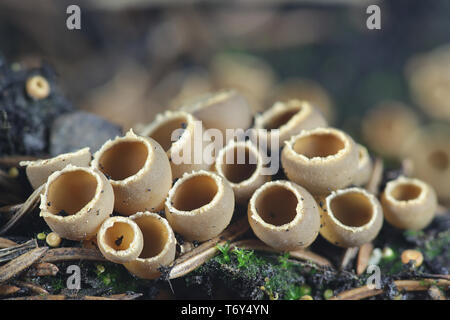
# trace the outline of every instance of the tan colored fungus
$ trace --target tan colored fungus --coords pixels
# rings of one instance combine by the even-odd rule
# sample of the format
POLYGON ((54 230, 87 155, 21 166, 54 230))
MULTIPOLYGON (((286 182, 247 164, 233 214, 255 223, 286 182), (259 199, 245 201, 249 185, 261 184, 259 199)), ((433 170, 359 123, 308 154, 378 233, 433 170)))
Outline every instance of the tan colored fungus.
POLYGON ((371 149, 380 154, 391 157, 402 157, 403 146, 412 133, 418 128, 419 124, 418 117, 411 108, 398 101, 385 101, 372 108, 364 117, 362 123, 362 133, 364 140, 371 149))
POLYGON ((333 103, 331 98, 327 91, 318 83, 310 79, 302 78, 290 78, 285 80, 276 86, 269 98, 271 103, 278 101, 285 101, 293 99, 304 100, 309 102, 320 111, 328 122, 333 122, 335 114, 333 103))
POLYGON ((353 184, 357 186, 361 186, 366 185, 369 180, 372 173, 373 165, 372 160, 367 150, 363 145, 357 144, 358 152, 358 170, 354 177, 353 182, 353 184))
POLYGON ((160 267, 168 265, 174 261, 176 250, 176 241, 174 233, 167 220, 155 213, 147 212, 139 212, 129 217, 139 226, 143 236, 143 248, 140 254, 135 260, 124 263, 124 266, 132 273, 138 277, 146 279, 157 279, 161 274, 159 270, 160 267))
POLYGON ((163 148, 170 160, 170 164, 172 169, 172 175, 174 179, 179 178, 186 172, 190 172, 196 170, 209 169, 210 165, 203 158, 203 150, 206 143, 203 139, 204 129, 201 122, 188 113, 181 111, 166 111, 165 113, 157 115, 154 121, 140 130, 140 134, 144 136, 150 137, 158 142, 163 148))
POLYGON ((309 192, 300 186, 288 181, 278 180, 277 181, 267 182, 257 189, 251 198, 248 207, 248 217, 250 225, 257 237, 268 245, 278 250, 291 251, 309 246, 316 238, 319 232, 320 224, 320 217, 317 203, 309 192))
POLYGON ((228 182, 222 177, 214 173, 203 170, 184 174, 174 185, 170 191, 165 204, 166 210, 165 210, 167 219, 174 230, 182 235, 186 239, 190 241, 194 240, 203 241, 210 239, 219 234, 227 227, 233 214, 235 202, 233 190, 228 182))
POLYGON ((450 207, 450 142, 450 125, 446 124, 434 124, 423 128, 416 131, 407 142, 405 148, 405 155, 412 163, 411 169, 408 174, 429 184, 433 187, 441 203, 450 207))
POLYGON ((279 140, 280 146, 294 135, 299 133, 303 130, 307 130, 327 126, 327 122, 321 113, 307 101, 291 100, 287 102, 276 102, 273 107, 261 114, 255 116, 254 132, 252 131, 255 140, 258 139, 258 144, 263 143, 270 147, 274 128, 278 130, 279 140))
POLYGON ((47 98, 49 95, 51 90, 50 85, 47 80, 43 76, 37 75, 36 75, 27 79, 26 84, 26 91, 29 96, 34 99, 39 100, 47 98))
POLYGON ((381 198, 381 202, 383 206, 385 219, 391 224, 398 228, 403 229, 421 230, 431 223, 437 210, 437 197, 433 188, 424 182, 418 179, 408 178, 402 176, 394 180, 388 182, 381 198))
POLYGON ((270 176, 266 175, 262 172, 263 168, 263 160, 261 155, 255 146, 249 141, 244 141, 238 142, 230 141, 224 148, 219 151, 215 165, 215 170, 229 182, 234 192, 236 202, 242 204, 246 203, 257 188, 270 179, 270 176))
POLYGON ((321 225, 320 234, 331 243, 341 247, 358 247, 375 239, 381 229, 383 222, 383 213, 382 208, 377 198, 365 190, 360 188, 349 188, 334 192, 326 197, 325 203, 321 202, 321 225))
POLYGON ((214 128, 220 130, 225 138, 224 142, 230 141, 226 136, 226 129, 247 129, 251 126, 253 118, 253 114, 251 109, 243 95, 234 90, 225 90, 209 94, 201 98, 194 103, 189 104, 182 107, 182 110, 191 113, 196 118, 200 120, 206 128, 210 129, 214 128))
POLYGON ((317 128, 315 129, 302 131, 299 135, 293 136, 290 140, 286 142, 282 153, 281 160, 284 171, 289 179, 304 187, 310 192, 315 195, 320 194, 327 194, 334 190, 346 187, 351 184, 358 169, 358 150, 355 143, 352 138, 342 131, 334 128, 317 128))
POLYGON ((109 180, 114 190, 115 200, 114 209, 124 215, 131 215, 138 211, 151 210, 159 210, 163 208, 164 201, 172 182, 172 177, 170 164, 166 154, 162 147, 153 139, 136 135, 131 129, 124 137, 117 137, 113 140, 108 140, 95 155, 91 165, 102 172, 109 177, 109 180))
POLYGON ((97 234, 97 241, 98 247, 105 258, 116 263, 123 263, 135 260, 142 253, 144 242, 142 232, 136 223, 128 217, 121 217, 118 216, 114 217, 110 217, 104 221, 97 234))
POLYGON ((21 161, 20 164, 22 166, 26 166, 26 173, 29 181, 33 188, 36 189, 47 181, 48 177, 54 172, 61 170, 69 164, 80 167, 88 167, 91 160, 91 154, 88 148, 84 148, 77 151, 69 153, 59 155, 56 157, 48 159, 32 161, 21 161))
POLYGON ((109 217, 113 210, 114 202, 114 194, 111 185, 105 176, 97 169, 77 167, 69 164, 62 170, 54 173, 50 176, 44 189, 44 193, 41 195, 40 214, 44 219, 51 229, 63 238, 74 240, 85 240, 94 237, 103 221, 109 217))

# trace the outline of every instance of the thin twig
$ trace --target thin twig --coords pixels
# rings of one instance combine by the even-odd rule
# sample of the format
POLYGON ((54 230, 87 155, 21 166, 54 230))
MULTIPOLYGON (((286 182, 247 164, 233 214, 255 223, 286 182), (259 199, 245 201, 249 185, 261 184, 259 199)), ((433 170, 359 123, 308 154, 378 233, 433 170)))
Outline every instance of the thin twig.
POLYGON ((13 241, 6 238, 4 238, 0 237, 0 249, 8 248, 13 247, 18 245, 17 243, 13 241))
POLYGON ((364 273, 368 266, 369 260, 372 253, 374 247, 373 247, 372 243, 367 243, 362 245, 359 249, 359 251, 357 261, 356 271, 357 275, 360 275, 364 273))
POLYGON ((9 262, 0 268, 0 283, 8 280, 14 277, 18 274, 26 269, 36 262, 40 258, 41 258, 48 249, 48 247, 42 247, 40 248, 36 248, 20 256, 9 262))
POLYGON ((24 202, 22 206, 12 217, 0 230, 0 235, 3 235, 5 233, 17 223, 24 216, 32 211, 36 208, 40 201, 40 196, 44 188, 44 185, 42 185, 33 192, 28 199, 24 202))
POLYGON ((29 289, 32 292, 36 294, 49 294, 48 291, 41 287, 35 284, 29 282, 21 281, 15 281, 14 283, 19 286, 22 287, 29 289))
POLYGON ((177 278, 187 274, 203 264, 218 253, 217 245, 224 245, 227 241, 232 241, 246 232, 249 228, 248 219, 244 217, 228 227, 222 234, 212 239, 205 242, 196 248, 188 252, 174 261, 169 274, 169 279, 177 278))
POLYGON ((37 241, 34 239, 33 239, 21 244, 17 244, 14 246, 9 247, 1 249, 0 250, 0 263, 6 262, 11 260, 21 255, 27 251, 29 250, 37 247, 37 241))
POLYGON ((59 271, 58 267, 55 265, 51 263, 45 262, 41 262, 43 263, 37 263, 31 266, 31 267, 27 272, 27 276, 31 277, 42 276, 56 276, 59 271))
POLYGON ((107 261, 103 256, 99 250, 93 249, 81 248, 75 247, 73 248, 59 248, 51 249, 42 257, 41 262, 50 262, 67 261, 80 260, 101 261, 107 261))
MULTIPOLYGON (((413 291, 423 291, 427 290, 432 286, 443 286, 447 288, 450 286, 450 280, 442 280, 428 279, 424 279, 414 280, 397 280, 393 282, 399 290, 403 290, 408 292, 413 291)), ((336 300, 359 300, 378 295, 383 293, 385 291, 382 289, 371 288, 367 285, 362 287, 351 289, 340 293, 331 299, 336 300)))
POLYGON ((382 181, 384 166, 383 160, 380 158, 376 158, 372 172, 371 176, 368 183, 366 185, 366 189, 371 193, 375 195, 377 195, 378 194, 380 185, 382 181))
MULTIPOLYGON (((318 265, 324 267, 332 267, 331 262, 327 259, 317 254, 307 250, 300 249, 289 252, 289 257, 299 260, 306 261, 310 261, 318 265)), ((280 251, 270 247, 265 244, 261 241, 256 239, 250 239, 246 240, 236 241, 229 246, 232 247, 236 247, 249 250, 264 251, 266 252, 281 253, 280 251)))
POLYGON ((345 270, 349 264, 353 261, 357 254, 359 249, 359 247, 350 247, 352 248, 347 248, 344 253, 341 260, 340 267, 339 265, 340 270, 345 270))

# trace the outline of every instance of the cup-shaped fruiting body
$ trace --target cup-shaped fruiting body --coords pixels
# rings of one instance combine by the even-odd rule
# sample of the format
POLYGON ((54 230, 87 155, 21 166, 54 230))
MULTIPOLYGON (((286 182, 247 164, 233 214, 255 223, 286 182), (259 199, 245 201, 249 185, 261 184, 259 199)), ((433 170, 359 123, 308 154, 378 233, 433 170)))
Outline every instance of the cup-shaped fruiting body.
POLYGON ((254 191, 264 183, 269 180, 270 176, 263 173, 263 159, 257 148, 249 141, 239 141, 241 142, 230 141, 224 148, 219 151, 215 165, 215 170, 229 182, 234 192, 236 202, 242 204, 246 203, 250 198, 254 191))
POLYGON ((49 177, 44 189, 44 193, 41 195, 40 214, 44 219, 51 229, 63 238, 74 240, 84 240, 92 238, 96 235, 97 231, 105 219, 109 217, 113 210, 114 204, 114 192, 107 178, 99 171, 93 168, 76 167, 72 165, 67 165, 63 170, 55 172, 49 177))
POLYGON ((252 111, 244 96, 235 90, 225 90, 207 95, 201 98, 196 102, 184 106, 183 110, 190 113, 196 118, 200 120, 207 129, 213 128, 221 131, 225 140, 223 141, 228 141, 231 139, 226 139, 226 129, 243 129, 245 130, 251 126, 253 118, 252 111))
POLYGON ((363 119, 362 124, 362 134, 364 139, 368 146, 376 152, 383 155, 391 157, 402 157, 403 146, 412 133, 418 128, 419 122, 418 117, 411 108, 400 102, 394 101, 387 101, 381 103, 370 110, 363 119))
POLYGON ((289 100, 288 102, 276 102, 273 107, 261 114, 255 116, 255 121, 253 134, 258 138, 259 143, 263 143, 264 145, 271 146, 272 134, 273 134, 272 130, 277 130, 279 142, 280 145, 303 130, 307 130, 327 126, 327 122, 320 111, 319 111, 307 101, 293 100, 289 100))
POLYGON ((349 188, 336 191, 327 196, 324 203, 321 208, 321 225, 320 234, 332 244, 342 247, 356 247, 371 241, 378 235, 383 223, 383 211, 380 203, 376 197, 365 190, 361 188, 349 188))
POLYGON ((80 167, 88 167, 91 160, 91 154, 88 148, 84 148, 74 152, 70 153, 62 154, 56 157, 50 159, 31 161, 21 161, 20 164, 22 166, 26 166, 26 171, 27 177, 32 187, 36 189, 47 181, 48 177, 54 172, 61 170, 69 164, 80 167))
POLYGON ((450 45, 444 45, 424 54, 416 55, 407 62, 406 73, 412 96, 417 104, 429 115, 439 120, 450 120, 450 110, 448 102, 450 99, 449 87, 450 79, 450 45))
POLYGON ((170 191, 165 204, 165 211, 167 219, 174 230, 179 233, 186 239, 190 241, 196 240, 201 241, 208 240, 221 233, 229 224, 233 214, 235 202, 233 190, 225 178, 215 173, 202 170, 184 174, 174 185, 170 191))
POLYGON ((142 253, 144 242, 142 233, 138 225, 134 221, 127 217, 114 216, 116 217, 111 217, 105 220, 98 231, 97 236, 97 240, 98 248, 106 259, 116 263, 123 263, 135 260, 142 253))
POLYGON ((317 128, 315 129, 302 131, 299 135, 293 136, 290 140, 285 143, 281 158, 283 167, 286 174, 289 179, 304 187, 310 192, 315 195, 322 194, 327 194, 334 190, 343 188, 351 184, 358 169, 358 149, 352 138, 340 130, 333 128, 317 128))
POLYGON ((381 202, 383 206, 384 214, 387 221, 394 226, 401 229, 421 230, 431 223, 437 209, 437 198, 434 189, 424 182, 418 179, 408 178, 402 176, 394 180, 388 182, 381 198, 381 202))
POLYGON ((124 263, 124 265, 128 270, 139 278, 150 279, 157 279, 161 274, 158 269, 163 266, 166 266, 173 262, 176 252, 176 241, 174 233, 167 220, 155 213, 147 212, 139 212, 129 217, 139 226, 142 233, 143 239, 143 247, 141 253, 135 260, 124 263))
POLYGON ((312 196, 308 191, 292 182, 280 180, 265 183, 256 190, 249 202, 248 209, 248 217, 249 223, 255 234, 258 238, 268 245, 279 250, 291 251, 309 246, 316 238, 319 232, 320 226, 320 219, 318 205, 312 196))
POLYGON ((172 176, 174 179, 179 178, 186 172, 190 172, 196 170, 209 169, 210 165, 203 157, 203 152, 207 139, 204 139, 204 129, 201 121, 195 118, 189 113, 182 111, 167 111, 164 113, 158 114, 153 122, 142 129, 139 133, 144 136, 149 137, 157 141, 163 148, 169 158, 172 171, 172 176))
POLYGON ((371 159, 366 147, 362 146, 364 145, 357 144, 359 158, 358 159, 358 170, 354 177, 353 182, 354 185, 358 186, 362 186, 368 183, 369 180, 372 173, 373 166, 372 159, 371 159))
POLYGON ((130 215, 140 211, 151 210, 159 210, 163 208, 165 198, 172 183, 172 177, 170 164, 166 154, 160 145, 153 139, 136 135, 131 129, 124 137, 117 137, 113 140, 107 141, 95 154, 91 165, 101 171, 108 176, 114 191, 115 198, 114 209, 118 212, 124 215, 130 215))
POLYGON ((450 140, 450 126, 443 124, 433 124, 433 125, 422 128, 412 135, 405 147, 405 155, 411 162, 411 170, 407 174, 424 181, 433 187, 441 203, 446 205, 450 205, 450 140))
POLYGON ((209 70, 211 76, 211 80, 217 88, 234 88, 244 95, 249 102, 254 111, 260 111, 264 109, 264 101, 266 100, 267 94, 273 86, 276 80, 276 76, 272 68, 267 62, 262 59, 252 55, 240 53, 219 53, 212 58, 209 70))
POLYGON ((318 83, 310 79, 302 78, 289 78, 276 86, 269 98, 272 103, 275 101, 285 101, 293 99, 304 100, 309 101, 314 106, 320 110, 329 123, 333 123, 335 111, 332 100, 325 88, 324 88, 318 83))

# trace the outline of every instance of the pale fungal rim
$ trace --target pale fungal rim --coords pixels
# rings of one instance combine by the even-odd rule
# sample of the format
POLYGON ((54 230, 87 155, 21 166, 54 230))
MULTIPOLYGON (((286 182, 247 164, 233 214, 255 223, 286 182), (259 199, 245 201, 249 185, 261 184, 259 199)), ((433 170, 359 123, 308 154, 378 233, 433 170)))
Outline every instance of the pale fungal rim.
POLYGON ((170 251, 172 243, 175 241, 174 235, 172 229, 169 224, 167 220, 163 218, 159 215, 152 212, 147 211, 143 212, 138 212, 128 218, 137 224, 141 231, 143 236, 143 242, 144 242, 142 251, 139 255, 134 261, 142 262, 146 262, 150 263, 158 260, 166 255, 170 251), (166 233, 165 235, 166 237, 164 246, 160 252, 156 255, 146 258, 141 258, 141 256, 144 252, 146 248, 145 249, 146 241, 146 232, 141 228, 136 220, 140 219, 142 218, 151 218, 164 227, 166 233))
POLYGON ((50 165, 54 163, 57 163, 61 161, 65 161, 71 157, 85 154, 86 153, 90 153, 90 148, 86 147, 73 152, 66 153, 58 155, 58 156, 47 159, 40 159, 32 161, 21 161, 20 160, 19 165, 23 167, 38 167, 44 165, 50 165))
POLYGON ((135 143, 135 142, 143 144, 146 148, 147 154, 146 160, 140 169, 135 173, 121 180, 115 180, 112 178, 108 179, 112 185, 118 186, 121 185, 126 185, 131 182, 139 180, 143 176, 149 171, 154 158, 154 153, 153 148, 148 138, 141 136, 135 134, 131 128, 123 137, 116 136, 116 138, 108 140, 95 154, 92 164, 94 166, 103 173, 102 167, 100 162, 103 155, 104 155, 111 149, 120 144, 125 143, 135 143))
POLYGON ((357 144, 358 152, 358 169, 362 169, 365 166, 371 161, 370 156, 368 152, 367 148, 360 144, 357 144))
POLYGON ((413 178, 408 178, 401 176, 394 180, 388 182, 385 189, 385 196, 388 201, 398 206, 405 207, 410 206, 414 206, 418 204, 423 203, 428 195, 429 191, 429 186, 421 180, 413 178), (412 199, 402 200, 398 199, 395 195, 395 190, 398 188, 407 187, 407 186, 415 188, 420 189, 420 193, 412 199))
MULTIPOLYGON (((139 246, 139 242, 143 240, 135 235, 141 232, 137 224, 132 220, 127 217, 116 216, 105 220, 102 225, 98 232, 98 236, 102 243, 102 248, 106 253, 114 255, 119 257, 125 257, 131 255, 139 246), (132 241, 127 241, 127 249, 116 249, 111 246, 108 240, 108 232, 117 224, 115 223, 126 224, 130 229, 131 227, 130 233, 133 237, 132 241)), ((120 247, 121 245, 117 246, 120 247)))
MULTIPOLYGON (((227 179, 227 180, 232 187, 241 187, 249 185, 260 175, 263 168, 263 165, 261 160, 261 156, 257 148, 249 141, 241 141, 237 142, 232 139, 226 146, 219 151, 216 160, 215 168, 218 173, 227 179), (245 179, 238 182, 233 182, 229 180, 223 169, 223 166, 230 165, 225 163, 224 162, 224 157, 226 161, 226 154, 229 152, 234 152, 238 148, 245 148, 248 153, 252 153, 256 156, 256 160, 255 167, 251 170, 253 171, 251 175, 245 179)), ((243 164, 231 164, 232 165, 247 165, 247 163, 243 164)))
MULTIPOLYGON (((326 197, 326 207, 327 211, 325 212, 334 223, 341 228, 345 230, 349 231, 353 233, 361 232, 365 230, 370 229, 375 222, 377 218, 377 214, 376 210, 379 206, 377 200, 375 196, 364 189, 360 188, 353 187, 350 188, 334 191, 326 197), (354 226, 350 226, 340 221, 334 214, 331 208, 331 201, 338 197, 347 195, 354 193, 360 194, 368 200, 371 207, 371 215, 370 220, 358 227, 354 226)), ((382 212, 378 212, 379 215, 382 212)))
POLYGON ((264 184, 255 191, 251 198, 249 203, 251 212, 252 212, 251 217, 253 219, 259 224, 266 228, 274 230, 283 231, 288 230, 296 225, 302 219, 304 215, 303 210, 305 209, 303 205, 304 202, 303 197, 297 189, 292 182, 284 180, 278 180, 274 181, 271 181, 264 184), (259 197, 265 192, 269 189, 276 188, 276 187, 283 188, 295 195, 297 202, 296 209, 296 214, 293 219, 289 222, 278 226, 267 222, 261 217, 256 208, 256 202, 259 197))
POLYGON ((89 207, 94 207, 94 205, 99 199, 102 193, 103 182, 100 176, 101 173, 97 172, 91 168, 79 167, 69 164, 62 171, 57 171, 50 175, 46 184, 44 192, 41 196, 41 200, 40 207, 41 211, 40 216, 45 217, 52 217, 60 221, 71 222, 75 222, 79 218, 86 213, 85 209, 89 212, 89 207), (96 184, 96 188, 93 197, 81 208, 75 213, 66 216, 62 216, 56 213, 51 212, 52 203, 48 204, 49 191, 52 184, 59 178, 65 174, 77 171, 83 171, 95 178, 96 184))
POLYGON ((279 129, 280 131, 291 130, 295 128, 299 121, 308 117, 314 110, 313 106, 309 102, 301 100, 293 99, 285 103, 283 102, 276 102, 272 107, 262 114, 255 117, 255 128, 268 130, 279 129), (284 116, 286 116, 289 118, 285 121, 281 121, 280 125, 269 128, 267 126, 275 120, 278 120, 284 116))
POLYGON ((204 214, 208 214, 209 209, 217 205, 217 204, 223 196, 225 191, 224 188, 224 178, 219 175, 212 172, 207 171, 203 170, 193 171, 189 173, 188 172, 184 173, 182 177, 178 179, 169 192, 165 202, 166 207, 175 215, 192 216, 196 216, 204 214), (180 210, 173 205, 172 202, 177 192, 181 185, 191 179, 195 179, 200 177, 205 176, 213 180, 217 189, 212 199, 207 203, 195 209, 187 211, 183 210, 180 210))
POLYGON ((305 163, 320 164, 328 163, 340 160, 343 157, 351 152, 352 148, 351 138, 344 133, 340 130, 333 128, 317 128, 310 130, 303 130, 300 134, 292 136, 291 139, 285 142, 285 147, 289 153, 299 160, 305 162, 305 163), (332 154, 325 156, 320 156, 308 157, 296 151, 295 148, 296 143, 301 139, 308 138, 312 136, 332 136, 344 145, 336 152, 332 154))
MULTIPOLYGON (((152 138, 161 145, 163 149, 167 154, 171 154, 173 152, 177 153, 182 150, 184 145, 188 143, 194 133, 194 122, 197 121, 191 114, 183 111, 171 111, 169 110, 165 112, 157 115, 154 121, 144 128, 140 134, 143 136, 152 138), (183 129, 183 132, 177 141, 172 142, 171 139, 172 132, 167 133, 169 136, 164 138, 169 140, 169 143, 162 144, 158 139, 151 137, 160 130, 164 130, 166 126, 169 127, 173 122, 177 122, 180 124, 185 123, 187 127, 178 126, 174 129, 183 129)), ((170 128, 165 130, 169 130, 170 128)))
POLYGON ((186 106, 187 110, 192 113, 207 108, 211 105, 222 102, 229 98, 229 97, 237 94, 237 91, 233 89, 225 89, 215 92, 211 92, 199 97, 199 99, 190 106, 186 106))

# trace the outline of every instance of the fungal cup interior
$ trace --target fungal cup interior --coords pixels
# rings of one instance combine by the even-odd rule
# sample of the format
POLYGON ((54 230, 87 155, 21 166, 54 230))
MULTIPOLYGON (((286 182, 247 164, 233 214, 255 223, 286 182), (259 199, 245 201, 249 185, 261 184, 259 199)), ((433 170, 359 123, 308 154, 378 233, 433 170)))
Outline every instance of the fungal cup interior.
POLYGON ((332 198, 330 202, 330 207, 329 209, 333 216, 343 224, 350 227, 359 227, 363 226, 368 223, 371 219, 374 213, 373 205, 367 197, 363 194, 356 192, 349 192, 347 193, 339 194, 332 198))
POLYGON ((172 206, 178 210, 183 211, 191 211, 199 208, 211 202, 214 198, 218 191, 218 187, 216 181, 212 177, 205 175, 197 175, 183 181, 176 189, 174 194, 172 198, 172 206))
POLYGON ((76 214, 79 211, 94 198, 97 187, 97 180, 95 176, 83 170, 76 170, 74 171, 70 171, 64 172, 51 182, 48 188, 47 197, 47 209, 50 213, 63 216, 76 214))
POLYGON ((332 156, 337 154, 340 150, 344 149, 345 145, 341 138, 334 134, 330 133, 317 133, 300 137, 296 140, 293 146, 293 150, 297 153, 309 158, 322 157, 332 156))
POLYGON ((172 145, 183 133, 184 129, 186 129, 188 123, 188 119, 182 115, 181 117, 177 117, 172 119, 169 119, 158 125, 158 126, 149 136, 158 142, 166 152, 170 149, 172 145), (172 138, 172 134, 176 134, 173 140, 172 138))
POLYGON ((299 106, 294 108, 290 108, 281 112, 277 114, 267 122, 264 126, 265 129, 270 130, 277 129, 289 122, 295 115, 301 111, 302 108, 303 107, 299 106))
POLYGON ((266 188, 259 194, 255 202, 255 206, 257 213, 266 223, 277 226, 281 226, 290 223, 295 217, 297 213, 296 207, 297 209, 298 201, 296 195, 290 190, 282 186, 274 185, 266 188))
POLYGON ((136 174, 144 166, 149 154, 147 146, 142 141, 130 141, 124 140, 114 145, 110 148, 104 151, 99 160, 99 166, 101 171, 113 180, 120 181, 136 174))
POLYGON ((144 242, 143 249, 139 257, 139 258, 144 259, 151 258, 156 256, 162 252, 165 246, 169 239, 169 235, 168 231, 166 227, 162 221, 156 217, 152 216, 146 216, 144 215, 134 220, 138 225, 142 232, 144 242))
POLYGON ((391 191, 391 193, 392 197, 398 201, 408 201, 416 199, 419 197, 422 191, 422 188, 412 183, 400 183, 395 186, 391 191))
POLYGON ((133 228, 128 223, 120 222, 115 222, 112 226, 107 229, 105 233, 105 243, 110 247, 118 251, 123 250, 127 250, 134 239, 134 235, 133 228))
POLYGON ((239 183, 249 179, 253 175, 257 168, 257 160, 256 156, 252 154, 249 148, 242 146, 238 146, 227 150, 223 156, 221 168, 223 174, 227 180, 233 183, 239 183))

